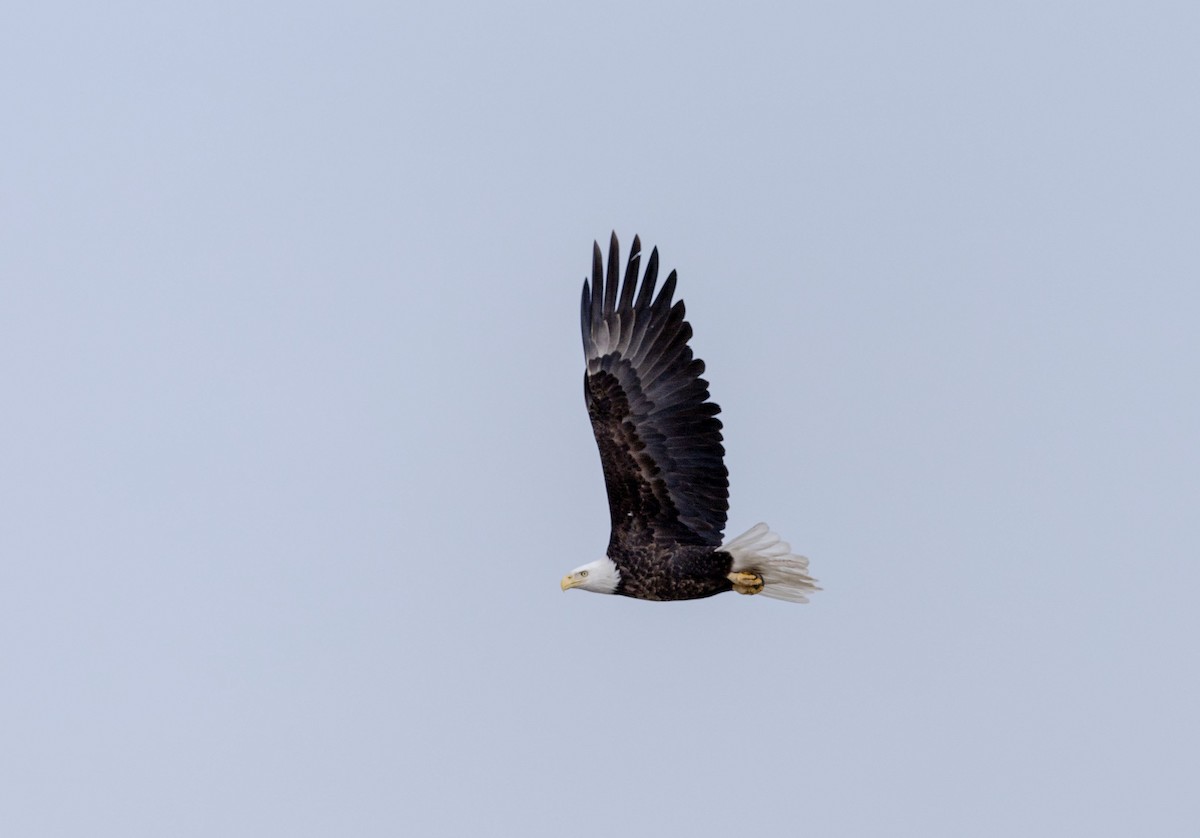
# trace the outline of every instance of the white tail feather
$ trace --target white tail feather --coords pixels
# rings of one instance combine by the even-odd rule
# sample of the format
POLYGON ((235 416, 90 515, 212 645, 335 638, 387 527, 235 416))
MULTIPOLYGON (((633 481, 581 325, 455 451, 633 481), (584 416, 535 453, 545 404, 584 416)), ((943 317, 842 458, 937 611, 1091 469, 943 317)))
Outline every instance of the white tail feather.
POLYGON ((733 558, 732 571, 756 573, 763 578, 764 585, 762 595, 783 600, 802 603, 808 601, 807 595, 820 589, 808 574, 808 559, 791 553, 790 545, 785 542, 764 523, 758 523, 754 527, 723 545, 720 549, 731 554, 733 558))

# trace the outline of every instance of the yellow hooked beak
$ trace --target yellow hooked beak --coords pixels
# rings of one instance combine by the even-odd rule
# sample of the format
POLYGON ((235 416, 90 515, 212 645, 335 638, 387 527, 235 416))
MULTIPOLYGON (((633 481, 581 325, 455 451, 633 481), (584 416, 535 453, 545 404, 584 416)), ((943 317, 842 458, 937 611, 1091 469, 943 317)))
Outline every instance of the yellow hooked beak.
POLYGON ((569 574, 564 576, 560 584, 561 590, 565 592, 567 590, 581 584, 581 580, 574 577, 569 574))

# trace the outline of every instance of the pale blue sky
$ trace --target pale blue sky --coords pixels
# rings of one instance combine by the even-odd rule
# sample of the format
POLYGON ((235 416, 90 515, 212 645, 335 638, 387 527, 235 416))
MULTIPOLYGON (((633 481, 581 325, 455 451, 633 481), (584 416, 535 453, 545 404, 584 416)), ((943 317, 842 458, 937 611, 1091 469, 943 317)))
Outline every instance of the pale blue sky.
POLYGON ((1192 3, 554 4, 234 3, 19 4, 0 25, 0 378, 0 820, 7 836, 507 835, 1191 836, 1199 825, 1200 351, 1200 13, 1192 3), (805 606, 730 595, 669 606, 558 590, 561 574, 600 555, 608 536, 602 476, 582 401, 577 303, 593 240, 615 230, 627 246, 636 232, 675 270, 726 427, 733 532, 765 519, 806 555, 825 590, 805 606))

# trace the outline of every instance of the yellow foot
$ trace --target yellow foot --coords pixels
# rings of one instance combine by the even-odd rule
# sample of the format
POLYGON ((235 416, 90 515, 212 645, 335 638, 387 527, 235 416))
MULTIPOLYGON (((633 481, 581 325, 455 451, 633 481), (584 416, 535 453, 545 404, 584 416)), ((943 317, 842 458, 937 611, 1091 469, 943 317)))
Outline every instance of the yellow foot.
POLYGON ((758 594, 763 590, 764 584, 762 577, 756 574, 747 572, 730 572, 727 577, 733 584, 733 590, 741 594, 749 595, 758 594))

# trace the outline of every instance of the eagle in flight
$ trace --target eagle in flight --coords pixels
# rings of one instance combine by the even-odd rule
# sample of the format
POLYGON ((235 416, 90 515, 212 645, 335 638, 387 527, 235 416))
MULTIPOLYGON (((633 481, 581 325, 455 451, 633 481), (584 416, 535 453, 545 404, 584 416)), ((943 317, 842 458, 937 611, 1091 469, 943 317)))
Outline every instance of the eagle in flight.
POLYGON ((789 546, 763 522, 723 544, 728 506, 728 473, 725 465, 718 405, 710 401, 703 361, 694 357, 688 343, 692 333, 682 300, 673 302, 677 276, 673 270, 655 296, 660 261, 656 248, 651 253, 639 286, 641 244, 635 236, 622 282, 618 240, 612 234, 606 268, 598 242, 594 244, 591 284, 584 280, 581 307, 581 323, 585 361, 584 393, 603 468, 611 517, 611 533, 606 557, 574 569, 562 579, 560 586, 658 601, 699 599, 730 590, 802 603, 818 588, 808 573, 808 559, 792 554, 789 546))

